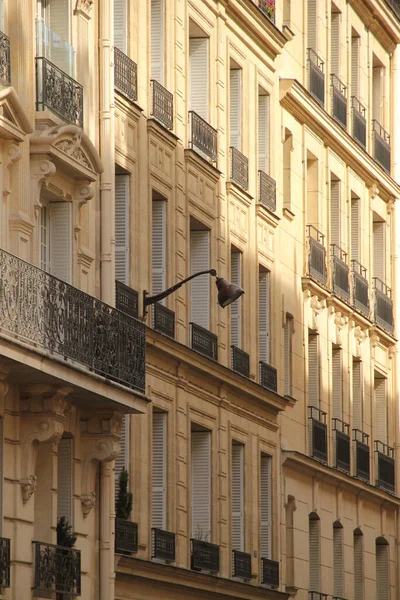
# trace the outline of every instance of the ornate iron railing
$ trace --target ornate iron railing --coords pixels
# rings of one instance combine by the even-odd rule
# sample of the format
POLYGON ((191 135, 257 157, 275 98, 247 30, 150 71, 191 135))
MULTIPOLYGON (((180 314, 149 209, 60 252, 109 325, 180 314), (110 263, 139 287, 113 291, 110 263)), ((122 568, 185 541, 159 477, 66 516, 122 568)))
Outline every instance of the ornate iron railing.
POLYGON ((191 568, 194 570, 203 570, 215 573, 219 572, 219 567, 220 555, 219 546, 202 540, 195 539, 191 539, 191 568))
POLYGON ((395 491, 395 470, 394 449, 386 444, 378 440, 374 441, 375 451, 375 458, 376 486, 386 490, 392 493, 395 491))
POLYGON ((327 426, 326 421, 327 413, 318 408, 313 406, 308 406, 309 420, 309 439, 310 455, 314 458, 327 463, 327 426))
POLYGON ((60 595, 70 596, 71 595, 80 596, 81 592, 81 554, 79 550, 35 541, 33 542, 35 550, 35 576, 34 589, 38 590, 55 592, 60 595))
POLYGON ((353 443, 354 471, 354 476, 369 482, 370 480, 370 458, 369 435, 358 429, 353 429, 353 443))
POLYGON ((137 64, 127 56, 118 48, 114 46, 114 87, 131 101, 137 101, 137 64))
POLYGON ((308 600, 328 600, 328 595, 323 593, 313 591, 309 591, 308 594, 308 600))
POLYGON ((169 532, 156 528, 152 528, 152 558, 162 559, 168 562, 175 562, 175 533, 169 532))
POLYGON ((156 80, 150 80, 151 92, 151 115, 159 121, 168 129, 173 129, 173 95, 156 80))
POLYGON ((10 587, 10 540, 6 538, 0 538, 0 588, 6 588, 10 587))
POLYGON ((41 111, 49 109, 67 122, 83 128, 83 86, 81 85, 44 57, 38 57, 36 60, 36 110, 41 111))
POLYGON ((248 189, 248 161, 247 157, 242 154, 239 150, 234 147, 230 147, 230 180, 241 187, 246 190, 248 189))
POLYGON ((308 273, 311 278, 316 280, 316 281, 324 286, 328 285, 327 284, 326 253, 326 249, 324 245, 324 240, 325 236, 312 225, 307 225, 308 251, 309 249, 308 258, 308 273))
POLYGON ((201 117, 193 111, 189 111, 189 148, 199 151, 201 155, 204 155, 214 162, 217 162, 217 130, 212 127, 201 117))
POLYGON ((333 444, 334 464, 335 468, 346 472, 350 474, 350 444, 349 425, 337 418, 332 418, 333 440, 333 444))
POLYGON ((175 312, 160 303, 155 303, 153 310, 153 319, 154 329, 159 332, 171 338, 175 339, 175 312))
POLYGON ((232 576, 240 578, 247 580, 251 580, 251 554, 243 552, 236 550, 232 550, 232 576))
POLYGON ((60 359, 76 361, 96 373, 129 387, 144 391, 145 387, 145 350, 146 334, 145 325, 126 314, 114 308, 26 262, 0 249, 0 332, 34 348, 57 355, 60 359))
POLYGON ((373 148, 373 155, 375 159, 384 169, 386 171, 390 173, 391 154, 390 135, 380 124, 377 120, 373 119, 372 122, 373 148))
POLYGON ((394 331, 393 309, 392 290, 385 283, 375 276, 372 280, 372 286, 374 293, 374 322, 391 335, 393 335, 394 331))
POLYGON ((256 0, 256 3, 261 11, 271 22, 275 24, 275 2, 270 6, 268 0, 256 0))
POLYGON ((369 317, 369 286, 367 278, 367 271, 357 260, 351 260, 352 282, 352 302, 354 309, 362 313, 364 316, 369 317))
POLYGON ((333 118, 341 125, 345 128, 347 127, 347 88, 342 82, 335 74, 331 74, 331 100, 332 104, 331 109, 333 118))
POLYGON ((261 558, 262 566, 262 584, 265 584, 273 588, 279 588, 279 562, 271 560, 266 558, 261 558))
POLYGON ((331 244, 331 257, 332 279, 332 285, 333 293, 340 297, 343 300, 349 303, 350 301, 349 267, 347 263, 347 254, 340 247, 335 244, 331 244))
POLYGON ((136 319, 138 318, 138 305, 139 301, 138 296, 138 292, 134 290, 128 286, 117 280, 116 281, 116 308, 124 312, 132 317, 136 319))
POLYGON ((262 170, 258 170, 258 201, 264 206, 270 210, 274 212, 276 209, 276 181, 262 170))
POLYGON ((115 518, 115 552, 121 554, 132 554, 138 552, 138 524, 121 518, 115 518))
POLYGON ((250 377, 250 359, 249 354, 236 346, 232 345, 231 347, 232 351, 232 370, 246 377, 250 377))
POLYGON ((351 99, 352 126, 352 137, 366 149, 366 109, 359 101, 356 96, 352 96, 351 99))
POLYGON ((0 83, 5 86, 11 85, 11 69, 10 46, 10 40, 8 36, 1 32, 0 33, 0 83))
POLYGON ((307 61, 308 67, 308 90, 321 106, 324 107, 325 99, 325 85, 324 62, 312 48, 308 48, 307 53, 308 57, 307 61))
POLYGON ((267 389, 268 389, 276 393, 277 391, 277 371, 275 368, 263 361, 260 361, 260 385, 267 389))
POLYGON ((191 348, 196 351, 204 355, 213 360, 218 360, 218 337, 214 334, 206 329, 200 326, 195 323, 190 323, 191 329, 191 348))

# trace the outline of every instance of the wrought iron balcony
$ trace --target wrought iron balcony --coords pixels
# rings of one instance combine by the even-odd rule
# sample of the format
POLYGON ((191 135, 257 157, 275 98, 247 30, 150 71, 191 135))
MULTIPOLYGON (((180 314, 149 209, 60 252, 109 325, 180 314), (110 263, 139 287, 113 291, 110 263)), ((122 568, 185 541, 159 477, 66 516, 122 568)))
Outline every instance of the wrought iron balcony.
POLYGON ((364 316, 369 317, 369 286, 367 278, 367 271, 357 260, 351 260, 352 284, 352 304, 355 310, 361 312, 364 316))
POLYGON ((215 573, 219 573, 219 567, 220 553, 219 546, 202 540, 195 539, 191 539, 191 568, 194 570, 203 570, 215 573))
POLYGON ((335 74, 331 74, 331 100, 332 104, 331 109, 333 118, 342 126, 346 129, 347 125, 347 88, 342 82, 335 74))
POLYGON ((138 549, 138 524, 124 519, 116 518, 115 521, 115 552, 119 554, 130 554, 137 553, 138 549))
POLYGON ((352 137, 366 149, 366 109, 359 101, 356 96, 352 96, 351 99, 352 126, 352 137))
POLYGON ((218 337, 214 334, 206 329, 200 326, 195 323, 190 323, 191 329, 191 348, 196 351, 204 355, 213 360, 218 360, 218 337))
POLYGON ((189 148, 198 151, 203 156, 209 158, 213 162, 217 162, 217 130, 212 127, 201 117, 193 111, 189 111, 189 148))
POLYGON ((390 334, 393 335, 394 331, 393 308, 392 291, 387 285, 375 276, 372 280, 372 284, 374 296, 374 322, 383 329, 390 334))
POLYGON ((383 128, 377 120, 373 119, 372 124, 373 150, 373 155, 375 159, 383 168, 386 172, 390 173, 391 153, 390 136, 388 132, 383 128))
POLYGON ((310 456, 323 462, 327 462, 327 428, 326 421, 327 413, 314 406, 308 406, 309 422, 309 440, 310 456))
POLYGON ((326 250, 324 243, 325 236, 312 225, 307 225, 308 251, 308 275, 319 283, 325 287, 327 283, 326 256, 326 250))
POLYGON ((263 361, 260 361, 260 385, 267 389, 268 389, 276 393, 277 391, 277 371, 275 368, 263 361))
POLYGON ((333 293, 346 302, 350 303, 349 267, 347 263, 347 254, 340 247, 335 244, 331 244, 331 258, 332 280, 332 285, 333 293))
POLYGON ((230 180, 234 183, 246 190, 248 189, 248 161, 247 157, 242 154, 239 150, 234 147, 230 147, 230 180))
POLYGON ((349 425, 337 418, 332 418, 333 440, 334 468, 350 473, 350 444, 349 425))
POLYGON ((276 208, 276 181, 263 171, 259 169, 258 174, 258 199, 259 203, 266 207, 269 211, 275 212, 276 208))
POLYGON ((154 304, 153 313, 153 325, 155 330, 171 338, 175 339, 175 312, 158 302, 154 304))
POLYGON ((49 352, 63 360, 79 363, 91 371, 128 387, 145 391, 145 350, 146 332, 145 325, 126 314, 114 308, 26 262, 0 249, 0 332, 38 351, 49 352))
POLYGON ((376 486, 392 493, 395 491, 395 470, 394 449, 386 444, 378 440, 374 441, 375 449, 375 462, 376 482, 376 486))
POLYGON ((35 590, 49 593, 50 592, 68 596, 72 595, 77 596, 81 596, 81 554, 79 550, 35 541, 34 543, 35 559, 35 577, 34 586, 35 590))
POLYGON ((309 591, 308 594, 308 600, 328 600, 328 595, 323 593, 313 591, 309 591))
POLYGON ((325 85, 324 62, 312 48, 308 48, 307 53, 308 57, 307 61, 308 71, 308 90, 321 106, 324 107, 325 101, 325 85))
POLYGON ((160 559, 164 560, 168 562, 175 562, 175 533, 169 532, 156 528, 152 528, 152 558, 160 559))
POLYGON ((236 372, 245 377, 250 377, 250 359, 249 354, 244 351, 236 346, 232 345, 231 347, 232 351, 232 370, 236 372))
POLYGON ((121 93, 133 102, 137 100, 137 64, 127 56, 118 48, 114 46, 114 85, 117 91, 121 93))
POLYGON ((10 587, 10 540, 6 538, 0 538, 0 588, 6 588, 10 587))
POLYGON ((275 24, 275 6, 271 7, 268 6, 269 3, 268 0, 256 0, 255 4, 256 3, 261 11, 271 22, 275 24))
POLYGON ((266 558, 261 558, 262 566, 262 584, 265 584, 272 588, 279 588, 279 562, 271 560, 266 558))
POLYGON ((151 115, 160 122, 168 129, 173 130, 173 95, 156 80, 150 80, 151 92, 151 115))
POLYGON ((136 319, 138 318, 138 292, 127 286, 120 281, 116 280, 116 308, 124 312, 132 317, 136 319))
POLYGON ((354 471, 354 476, 361 479, 370 482, 370 458, 369 435, 358 429, 353 429, 353 443, 354 471))
POLYGON ((236 550, 232 550, 232 577, 235 577, 247 580, 251 580, 251 554, 243 552, 236 550))
POLYGON ((11 85, 11 68, 10 45, 10 40, 8 36, 1 32, 0 33, 0 85, 7 86, 11 85))

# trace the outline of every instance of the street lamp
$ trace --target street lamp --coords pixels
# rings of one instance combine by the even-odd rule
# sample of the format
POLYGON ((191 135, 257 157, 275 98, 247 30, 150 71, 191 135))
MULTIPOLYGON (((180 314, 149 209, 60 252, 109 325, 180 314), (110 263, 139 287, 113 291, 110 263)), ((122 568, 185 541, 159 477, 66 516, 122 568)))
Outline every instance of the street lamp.
POLYGON ((240 297, 245 292, 240 286, 233 284, 223 278, 217 277, 216 269, 212 269, 198 272, 179 282, 161 293, 150 296, 146 290, 143 293, 143 318, 145 318, 147 314, 147 307, 156 303, 162 300, 178 289, 184 284, 197 277, 205 274, 209 274, 214 277, 216 277, 216 284, 218 291, 218 302, 221 307, 224 308, 240 297))

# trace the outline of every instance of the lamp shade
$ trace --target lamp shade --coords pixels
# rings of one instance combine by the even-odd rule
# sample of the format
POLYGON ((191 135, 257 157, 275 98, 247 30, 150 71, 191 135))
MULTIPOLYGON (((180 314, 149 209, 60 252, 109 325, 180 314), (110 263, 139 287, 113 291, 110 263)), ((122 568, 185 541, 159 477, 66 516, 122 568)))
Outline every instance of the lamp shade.
POLYGON ((240 286, 233 284, 229 282, 223 278, 216 278, 216 284, 218 291, 218 302, 221 307, 224 308, 236 300, 242 295, 244 294, 244 290, 240 286))

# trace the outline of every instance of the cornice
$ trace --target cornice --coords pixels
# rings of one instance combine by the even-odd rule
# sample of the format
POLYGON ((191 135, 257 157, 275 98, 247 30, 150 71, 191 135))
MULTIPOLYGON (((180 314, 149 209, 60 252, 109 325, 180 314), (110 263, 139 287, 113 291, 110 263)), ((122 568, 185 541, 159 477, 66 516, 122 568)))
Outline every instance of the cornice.
POLYGON ((389 7, 381 0, 349 0, 349 3, 369 30, 371 31, 387 52, 391 53, 395 50, 396 44, 400 44, 400 23, 389 7))

